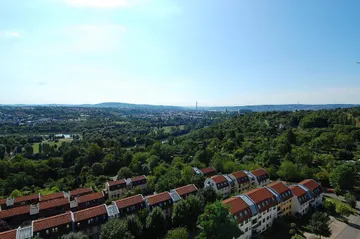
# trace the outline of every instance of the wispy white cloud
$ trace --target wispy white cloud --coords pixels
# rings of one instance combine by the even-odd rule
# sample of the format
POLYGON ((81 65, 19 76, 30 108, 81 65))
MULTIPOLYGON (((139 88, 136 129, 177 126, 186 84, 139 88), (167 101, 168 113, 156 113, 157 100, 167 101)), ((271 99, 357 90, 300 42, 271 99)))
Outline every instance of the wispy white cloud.
POLYGON ((146 0, 63 0, 65 3, 71 6, 77 7, 96 8, 124 8, 133 6, 138 4, 142 2, 146 2, 146 0))
POLYGON ((7 31, 1 32, 0 30, 0 36, 2 36, 6 38, 19 38, 23 36, 18 32, 14 31, 7 31))

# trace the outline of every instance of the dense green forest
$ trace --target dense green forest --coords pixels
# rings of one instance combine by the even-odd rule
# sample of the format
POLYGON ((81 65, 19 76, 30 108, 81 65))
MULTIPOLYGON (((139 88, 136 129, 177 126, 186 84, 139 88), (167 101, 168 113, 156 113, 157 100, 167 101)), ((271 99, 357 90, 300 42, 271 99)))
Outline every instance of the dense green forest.
MULTIPOLYGON (((75 188, 81 186, 92 186, 97 190, 101 190, 108 179, 117 174, 121 177, 127 177, 144 174, 149 176, 149 191, 163 191, 190 183, 202 185, 203 179, 193 174, 191 166, 204 167, 212 164, 220 173, 230 173, 240 169, 254 169, 262 166, 268 170, 272 179, 280 179, 292 182, 296 182, 306 178, 315 178, 325 186, 332 186, 339 192, 349 190, 358 194, 360 163, 360 150, 358 146, 360 141, 360 108, 345 109, 310 111, 252 113, 244 115, 208 115, 199 119, 185 120, 174 117, 167 120, 155 118, 145 119, 127 118, 120 121, 118 117, 107 113, 106 120, 102 117, 94 117, 85 121, 56 124, 61 129, 51 132, 42 128, 36 130, 30 126, 25 126, 16 134, 0 136, 0 195, 7 196, 14 192, 24 194, 35 192, 50 192, 75 188), (59 132, 74 133, 75 137, 70 141, 55 138, 54 134, 59 132), (168 124, 176 119, 177 123, 168 124)), ((10 125, 3 125, 8 129, 16 128, 10 125)))

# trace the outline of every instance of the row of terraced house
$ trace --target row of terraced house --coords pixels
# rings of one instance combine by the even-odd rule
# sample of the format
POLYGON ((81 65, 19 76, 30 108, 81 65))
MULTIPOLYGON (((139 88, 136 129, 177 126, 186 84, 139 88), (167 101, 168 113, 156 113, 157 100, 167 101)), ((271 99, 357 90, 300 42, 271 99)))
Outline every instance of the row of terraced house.
MULTIPOLYGON (((171 216, 173 204, 198 191, 195 185, 189 185, 153 195, 148 196, 138 195, 114 201, 109 205, 103 204, 107 194, 110 199, 121 196, 128 189, 132 189, 136 187, 147 188, 147 180, 144 175, 130 179, 121 179, 106 183, 105 192, 95 193, 89 188, 77 189, 67 193, 63 192, 45 196, 33 195, 12 199, 2 199, 1 204, 0 218, 6 221, 14 228, 19 228, 6 232, 0 233, 0 238, 15 239, 26 239, 38 235, 43 238, 58 238, 62 235, 71 232, 82 231, 91 238, 97 238, 100 230, 100 226, 110 218, 123 217, 143 209, 150 211, 156 207, 162 208, 169 219, 171 216), (13 201, 12 206, 8 205, 8 201, 13 201), (57 203, 61 201, 65 201, 63 205, 57 203), (52 206, 44 207, 45 203, 52 206)), ((322 196, 321 186, 311 179, 307 185, 303 183, 288 187, 279 181, 264 187, 269 181, 269 175, 263 168, 251 172, 245 171, 236 172, 229 175, 218 175, 213 167, 202 169, 194 168, 194 172, 207 177, 204 184, 205 187, 211 186, 219 193, 228 196, 232 193, 238 193, 254 189, 244 194, 225 200, 224 203, 230 205, 230 212, 239 222, 240 229, 245 233, 241 238, 246 238, 254 232, 260 233, 272 225, 272 219, 293 213, 302 215, 308 211, 310 204, 316 206, 322 204, 322 198, 313 197, 317 193, 322 196), (266 222, 255 224, 254 219, 250 222, 249 218, 256 219, 268 218, 266 222), (238 211, 241 207, 246 211, 238 211), (289 190, 284 191, 284 187, 289 190), (250 195, 255 195, 253 199, 250 195)))

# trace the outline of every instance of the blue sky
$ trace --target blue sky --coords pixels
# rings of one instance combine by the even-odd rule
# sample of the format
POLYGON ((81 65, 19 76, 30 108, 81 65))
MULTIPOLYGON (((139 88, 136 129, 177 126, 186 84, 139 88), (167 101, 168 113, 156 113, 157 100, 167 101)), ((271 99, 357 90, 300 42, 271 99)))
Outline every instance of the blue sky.
POLYGON ((318 1, 258 0, 250 1, 228 0, 71 0, 13 0, 0 2, 0 104, 86 103, 119 102, 194 106, 196 100, 202 106, 217 105, 289 104, 294 103, 314 104, 335 103, 360 103, 360 64, 355 63, 360 60, 360 1, 318 1))

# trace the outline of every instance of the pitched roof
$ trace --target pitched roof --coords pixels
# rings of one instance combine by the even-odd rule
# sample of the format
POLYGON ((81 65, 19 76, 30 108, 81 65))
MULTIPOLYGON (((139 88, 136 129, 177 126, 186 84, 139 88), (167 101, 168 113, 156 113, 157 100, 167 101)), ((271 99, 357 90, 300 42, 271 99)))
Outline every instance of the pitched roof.
POLYGON ((260 176, 268 175, 268 173, 262 168, 258 169, 257 169, 251 172, 251 173, 257 177, 262 177, 260 176))
POLYGON ((301 205, 302 204, 303 204, 311 199, 310 197, 304 189, 297 185, 293 185, 288 188, 290 188, 292 193, 297 197, 301 205))
POLYGON ((15 203, 20 203, 25 201, 34 200, 39 198, 39 194, 37 192, 36 194, 26 195, 28 196, 23 196, 15 198, 14 204, 15 203))
POLYGON ((216 173, 216 169, 213 167, 209 167, 201 169, 200 170, 204 175, 214 172, 216 173))
POLYGON ((296 197, 300 197, 306 194, 306 191, 300 187, 296 185, 292 185, 288 187, 290 188, 290 189, 294 196, 295 195, 296 197))
POLYGON ((47 201, 44 201, 39 203, 39 209, 42 210, 43 210, 56 207, 59 206, 70 205, 70 203, 68 199, 66 198, 60 198, 51 200, 47 201))
POLYGON ((144 175, 140 175, 142 176, 138 176, 131 178, 131 181, 134 182, 146 179, 146 176, 144 175))
POLYGON ((47 195, 41 195, 40 197, 40 201, 44 201, 51 200, 59 198, 63 198, 64 196, 64 192, 59 192, 55 193, 47 195))
POLYGON ((121 179, 117 180, 108 182, 109 184, 109 186, 113 186, 117 185, 126 184, 126 183, 125 179, 121 179))
POLYGON ((247 195, 253 200, 256 204, 265 200, 269 198, 270 198, 274 197, 274 193, 273 195, 268 189, 264 188, 258 188, 251 190, 245 193, 247 195))
POLYGON ((78 203, 82 203, 90 201, 99 199, 104 198, 104 196, 102 192, 98 192, 94 193, 88 194, 81 196, 77 197, 76 199, 78 203))
POLYGON ((85 188, 81 188, 75 189, 70 192, 70 196, 76 196, 81 194, 92 193, 92 189, 89 187, 85 188))
POLYGON ((146 198, 148 202, 149 206, 163 202, 169 200, 171 200, 171 196, 170 196, 169 192, 163 192, 155 195, 147 196, 146 198))
POLYGON ((311 179, 306 179, 299 183, 300 184, 304 185, 307 188, 311 191, 313 192, 316 188, 320 188, 318 189, 322 190, 321 185, 316 182, 315 180, 311 179))
POLYGON ((273 182, 267 185, 267 186, 271 188, 276 192, 280 194, 281 194, 289 190, 289 189, 284 183, 279 181, 274 181, 276 182, 273 182))
POLYGON ((30 207, 29 205, 25 205, 25 206, 16 207, 9 209, 0 211, 0 218, 6 218, 18 215, 21 215, 30 213, 30 207))
POLYGON ((46 218, 33 221, 33 231, 35 232, 40 231, 51 228, 66 224, 73 222, 72 221, 71 212, 67 212, 67 213, 46 218))
POLYGON ((83 210, 73 213, 74 217, 74 222, 85 220, 99 216, 107 214, 106 206, 104 205, 100 205, 95 207, 94 207, 83 210))
POLYGON ((0 205, 2 205, 6 204, 7 198, 0 198, 0 205))
POLYGON ((198 191, 198 189, 194 184, 191 184, 181 187, 175 189, 176 192, 181 196, 186 195, 190 193, 198 191))
POLYGON ((16 236, 17 230, 15 229, 11 230, 2 232, 0 232, 0 238, 3 239, 16 239, 16 236))
POLYGON ((229 212, 233 215, 245 209, 249 208, 249 206, 244 200, 239 197, 232 197, 228 199, 227 199, 221 202, 224 204, 230 206, 229 212))
POLYGON ((227 182, 227 179, 222 175, 215 175, 217 176, 212 176, 211 178, 216 184, 221 183, 227 182))
POLYGON ((142 195, 141 194, 126 198, 119 200, 115 201, 116 204, 119 209, 126 208, 130 206, 138 204, 144 202, 144 199, 142 195))
POLYGON ((245 172, 241 171, 238 171, 231 174, 237 179, 245 177, 247 177, 247 174, 246 176, 245 172))

